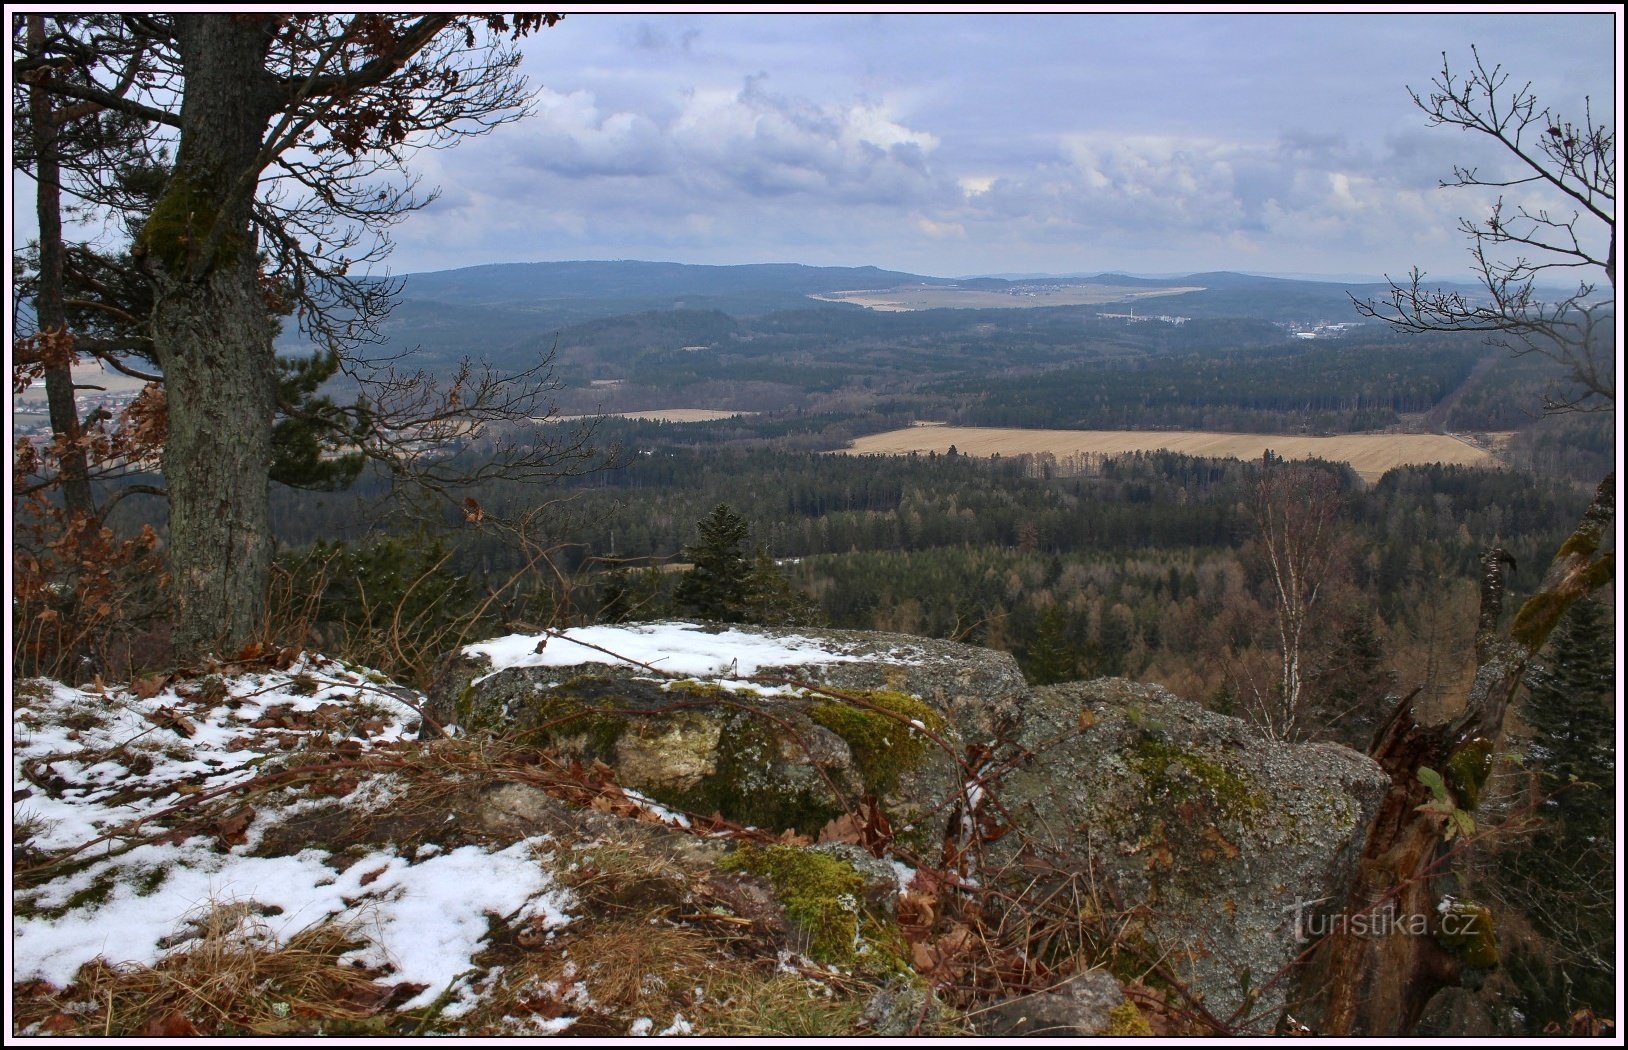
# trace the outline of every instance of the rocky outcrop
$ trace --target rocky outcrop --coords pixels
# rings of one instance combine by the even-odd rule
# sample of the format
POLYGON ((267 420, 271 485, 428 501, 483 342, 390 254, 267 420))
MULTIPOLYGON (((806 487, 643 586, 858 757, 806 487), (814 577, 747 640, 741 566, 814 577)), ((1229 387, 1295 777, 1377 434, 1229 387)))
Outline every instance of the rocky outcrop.
POLYGON ((877 795, 901 842, 925 857, 943 841, 964 846, 978 878, 1030 892, 1086 872, 1102 894, 1096 905, 1130 917, 1123 929, 1199 1012, 1232 1030, 1269 1032, 1279 1017, 1288 981, 1282 976, 1303 947, 1298 924, 1345 890, 1350 867, 1388 782, 1369 759, 1336 745, 1290 745, 1266 740, 1241 721, 1207 711, 1158 687, 1115 679, 1030 690, 1007 654, 899 635, 828 631, 787 635, 766 629, 696 625, 640 625, 597 636, 594 650, 564 650, 569 636, 513 641, 468 649, 466 661, 432 694, 430 716, 472 731, 519 733, 584 762, 613 766, 619 783, 668 806, 777 830, 790 827, 811 835, 867 795, 877 795), (703 658, 664 675, 645 646, 665 640, 703 658), (1008 829, 978 850, 970 815, 981 809, 985 821, 1008 829))
POLYGON ((865 796, 877 796, 896 833, 924 844, 941 827, 967 779, 962 761, 966 732, 989 737, 998 718, 1012 717, 1028 687, 1009 654, 901 635, 834 631, 794 634, 730 625, 638 625, 466 650, 465 658, 431 690, 431 719, 475 732, 497 730, 542 744, 567 757, 614 766, 619 782, 667 806, 768 828, 816 834, 827 821, 851 811, 865 796), (682 647, 687 658, 673 674, 638 656, 663 645, 682 647), (572 637, 593 637, 595 648, 568 649, 572 637))
POLYGON ((992 1006, 980 1027, 980 1033, 988 1035, 1035 1037, 1070 1037, 1116 1035, 1151 1035, 1145 1020, 1138 1031, 1133 1021, 1141 1019, 1135 1007, 1126 1000, 1118 980, 1105 971, 1095 970, 1075 976, 1053 989, 1001 1002, 992 1006))
POLYGON ((1147 957, 1166 959, 1171 974, 1213 1018, 1247 1031, 1270 1031, 1284 1002, 1288 966, 1304 948, 1298 925, 1345 891, 1356 854, 1389 783, 1372 760, 1335 744, 1291 745, 1264 739, 1243 722, 1207 711, 1156 686, 1111 679, 1034 690, 1012 744, 1024 758, 999 781, 999 798, 1022 834, 1007 836, 989 846, 985 866, 1031 882, 1088 868, 1100 879, 1108 901, 1140 918, 1133 926, 1148 943, 1147 957))

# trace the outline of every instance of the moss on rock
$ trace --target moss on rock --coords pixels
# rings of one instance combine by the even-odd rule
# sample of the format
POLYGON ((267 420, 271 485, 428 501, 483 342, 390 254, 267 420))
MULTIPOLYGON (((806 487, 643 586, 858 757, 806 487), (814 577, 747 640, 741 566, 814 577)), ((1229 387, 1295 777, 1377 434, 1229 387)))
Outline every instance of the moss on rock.
POLYGON ((1464 744, 1451 754, 1446 764, 1445 785, 1451 790, 1459 808, 1472 812, 1478 807, 1484 785, 1493 768, 1493 746, 1491 741, 1482 737, 1477 737, 1464 744))
POLYGON ((1460 959, 1466 966, 1483 970, 1493 969, 1500 963, 1492 913, 1489 907, 1473 901, 1447 897, 1439 905, 1434 934, 1437 943, 1460 959))
POLYGON ((850 863, 827 852, 778 845, 760 848, 748 843, 720 862, 721 868, 746 872, 767 879, 787 913, 808 938, 808 954, 815 960, 839 966, 858 968, 872 973, 905 972, 902 935, 894 923, 865 905, 865 879, 850 863))
POLYGON ((901 776, 921 766, 932 744, 925 732, 908 723, 917 722, 933 733, 943 733, 945 726, 943 718, 923 701, 903 693, 886 690, 873 690, 852 694, 859 699, 893 714, 886 714, 861 705, 837 700, 822 700, 812 704, 807 713, 814 722, 833 731, 848 744, 866 790, 879 796, 891 793, 898 787, 901 776))
POLYGON ((647 793, 664 805, 704 814, 716 812, 741 823, 775 830, 790 829, 812 835, 841 812, 836 800, 817 778, 802 782, 785 767, 781 750, 782 740, 768 720, 745 709, 724 722, 718 739, 714 771, 687 787, 651 786, 647 793))
POLYGON ((1150 797, 1180 802, 1206 795, 1225 817, 1243 821, 1266 805, 1265 797, 1242 775, 1232 771, 1216 761, 1162 740, 1145 739, 1136 744, 1127 761, 1144 778, 1150 797))
POLYGON ((1127 1000, 1109 1010, 1109 1024, 1100 1034, 1104 1036, 1133 1036, 1150 1037, 1154 1035, 1152 1028, 1135 1003, 1127 1000))

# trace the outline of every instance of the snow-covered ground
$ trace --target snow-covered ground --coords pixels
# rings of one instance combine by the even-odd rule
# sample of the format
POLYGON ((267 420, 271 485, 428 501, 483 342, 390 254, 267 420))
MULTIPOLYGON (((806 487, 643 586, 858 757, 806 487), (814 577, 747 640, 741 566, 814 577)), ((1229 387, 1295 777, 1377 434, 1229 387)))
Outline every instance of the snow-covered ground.
POLYGON ((475 992, 464 977, 489 930, 489 916, 543 930, 568 924, 570 901, 541 863, 550 846, 539 836, 491 852, 475 846, 407 851, 384 848, 340 858, 314 847, 290 856, 252 856, 271 814, 243 815, 242 826, 217 827, 186 836, 160 834, 155 818, 199 795, 225 799, 286 756, 317 744, 358 755, 398 746, 416 727, 418 713, 398 696, 411 696, 363 670, 301 656, 284 670, 259 670, 136 690, 19 683, 14 687, 13 736, 14 840, 31 848, 23 864, 92 842, 72 859, 94 858, 88 866, 48 881, 21 880, 15 896, 12 978, 68 986, 79 967, 99 956, 112 963, 155 963, 168 950, 185 950, 190 923, 215 906, 239 903, 261 935, 277 940, 329 918, 353 925, 370 943, 354 952, 359 962, 387 970, 380 983, 424 986, 403 1008, 425 1007, 451 988, 450 1016, 470 1008, 475 992))
MULTIPOLYGON (((707 628, 695 623, 673 621, 656 623, 596 626, 535 634, 516 634, 464 647, 465 655, 484 656, 492 662, 493 672, 513 667, 560 666, 587 663, 645 665, 665 673, 698 678, 730 677, 738 679, 755 675, 764 667, 811 665, 878 659, 876 654, 860 655, 829 639, 816 639, 793 633, 781 634, 752 630, 707 628)), ((897 664, 911 662, 898 653, 886 657, 897 664)))

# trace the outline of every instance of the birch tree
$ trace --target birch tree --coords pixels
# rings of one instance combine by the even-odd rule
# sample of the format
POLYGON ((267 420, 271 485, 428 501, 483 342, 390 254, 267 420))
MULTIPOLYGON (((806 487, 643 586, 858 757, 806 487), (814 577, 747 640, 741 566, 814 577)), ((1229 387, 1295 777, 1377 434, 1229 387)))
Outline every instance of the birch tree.
POLYGON ((1250 509, 1258 532, 1256 537, 1273 600, 1280 655, 1278 683, 1270 696, 1257 693, 1250 703, 1255 720, 1269 737, 1293 741, 1300 735, 1306 710, 1304 653, 1308 629, 1332 565, 1342 547, 1339 520, 1343 500, 1337 478, 1325 471, 1303 464, 1287 464, 1267 452, 1253 486, 1250 509))

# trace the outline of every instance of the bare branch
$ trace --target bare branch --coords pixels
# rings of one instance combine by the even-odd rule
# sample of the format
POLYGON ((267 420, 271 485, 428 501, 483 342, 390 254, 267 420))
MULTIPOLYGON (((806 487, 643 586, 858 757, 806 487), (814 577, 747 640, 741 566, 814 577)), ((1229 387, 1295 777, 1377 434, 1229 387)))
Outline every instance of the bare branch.
POLYGON ((1515 354, 1538 353, 1562 365, 1573 388, 1545 397, 1544 412, 1609 410, 1614 406, 1615 372, 1614 322, 1615 254, 1615 139, 1611 128, 1594 120, 1589 99, 1582 100, 1583 122, 1576 125, 1538 102, 1529 83, 1513 90, 1502 66, 1489 67, 1474 48, 1468 74, 1455 73, 1446 57, 1429 93, 1408 92, 1432 126, 1454 126, 1486 136, 1519 165, 1519 174, 1487 177, 1477 167, 1457 166, 1442 186, 1514 189, 1560 197, 1569 207, 1553 212, 1540 197, 1511 204, 1499 196, 1486 219, 1460 219, 1459 229, 1470 239, 1474 273, 1483 292, 1475 296, 1425 285, 1423 272, 1415 268, 1404 282, 1394 282, 1384 300, 1352 300, 1359 314, 1389 322, 1400 330, 1484 332, 1515 354), (1578 280, 1574 291, 1549 298, 1535 284, 1539 278, 1578 280), (1587 276, 1592 271, 1604 272, 1610 291, 1602 295, 1587 276))

